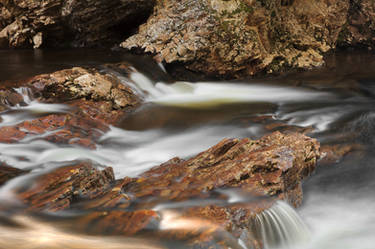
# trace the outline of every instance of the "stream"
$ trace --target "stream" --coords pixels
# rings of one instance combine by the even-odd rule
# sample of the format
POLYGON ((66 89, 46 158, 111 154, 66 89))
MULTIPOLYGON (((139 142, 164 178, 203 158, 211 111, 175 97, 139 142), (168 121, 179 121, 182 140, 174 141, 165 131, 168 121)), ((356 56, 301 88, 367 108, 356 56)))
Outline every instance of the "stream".
MULTIPOLYGON (((353 146, 353 152, 337 160, 325 160, 324 153, 314 174, 303 183, 304 197, 302 206, 296 210, 283 202, 279 202, 257 217, 266 249, 373 249, 375 242, 375 194, 375 166, 375 55, 364 52, 348 52, 331 56, 325 68, 313 71, 291 73, 285 76, 238 81, 172 82, 162 66, 155 64, 147 58, 103 50, 70 50, 62 51, 34 50, 0 51, 0 82, 19 80, 36 75, 74 66, 97 66, 126 60, 133 66, 134 72, 126 76, 105 68, 100 69, 115 76, 126 84, 132 81, 130 87, 141 95, 144 103, 132 113, 126 116, 118 127, 112 126, 100 139, 95 150, 69 145, 60 146, 40 139, 42 135, 29 136, 14 144, 0 144, 0 160, 19 168, 31 170, 34 177, 65 161, 80 159, 90 159, 100 164, 113 166, 116 178, 128 176, 133 177, 174 157, 187 158, 207 149, 225 138, 244 138, 258 139, 269 132, 290 130, 304 132, 310 136, 318 139, 322 146, 353 146)), ((11 217, 10 213, 0 213, 0 248, 164 248, 152 240, 136 238, 114 238, 103 236, 75 235, 54 227, 53 222, 42 221, 26 216, 11 217), (14 221, 27 225, 29 229, 25 231, 8 224, 14 221)), ((0 127, 16 124, 26 120, 51 113, 70 112, 69 108, 62 104, 43 104, 33 100, 28 89, 16 88, 24 97, 26 105, 13 107, 1 113, 0 127)), ((8 207, 18 206, 11 193, 12 188, 18 187, 28 181, 28 175, 15 178, 0 188, 0 202, 8 207)), ((167 229, 178 229, 179 222, 165 220, 163 224, 167 229)), ((237 248, 250 249, 240 240, 237 248)), ((71 214, 66 214, 66 219, 71 220, 71 214)), ((169 248, 178 248, 177 244, 169 248)))

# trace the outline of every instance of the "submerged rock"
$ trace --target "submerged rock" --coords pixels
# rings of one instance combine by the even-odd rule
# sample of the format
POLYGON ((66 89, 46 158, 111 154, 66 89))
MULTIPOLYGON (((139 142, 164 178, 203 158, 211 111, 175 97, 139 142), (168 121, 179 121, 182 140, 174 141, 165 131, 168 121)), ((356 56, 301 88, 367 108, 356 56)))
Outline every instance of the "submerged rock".
POLYGON ((2 0, 0 3, 0 47, 10 47, 14 48, 27 47, 32 47, 37 48, 43 45, 49 46, 60 47, 69 45, 78 46, 97 46, 100 44, 113 44, 131 33, 133 29, 147 18, 153 8, 154 0, 115 0, 111 1, 101 0, 90 1, 76 0, 68 1, 58 0, 36 1, 23 0, 17 1, 2 0))

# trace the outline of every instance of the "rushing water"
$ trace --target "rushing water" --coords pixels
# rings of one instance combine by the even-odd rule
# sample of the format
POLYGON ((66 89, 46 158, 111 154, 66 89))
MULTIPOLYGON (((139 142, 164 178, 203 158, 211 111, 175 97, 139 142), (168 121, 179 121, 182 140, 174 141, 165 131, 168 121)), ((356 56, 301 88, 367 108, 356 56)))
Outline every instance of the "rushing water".
MULTIPOLYGON (((33 177, 64 161, 86 158, 113 167, 117 178, 136 175, 175 156, 186 158, 210 147, 225 137, 243 137, 258 138, 274 130, 293 129, 308 131, 310 136, 316 137, 323 145, 354 144, 362 151, 345 157, 341 161, 322 164, 315 173, 304 185, 305 196, 303 205, 297 212, 285 203, 279 202, 257 217, 257 228, 263 239, 266 248, 371 249, 375 243, 375 216, 373 212, 375 205, 374 195, 375 159, 372 152, 375 144, 375 56, 367 54, 334 57, 335 67, 307 73, 299 73, 273 79, 236 82, 170 82, 163 69, 143 58, 138 60, 133 57, 102 51, 59 52, 49 51, 2 51, 0 80, 18 79, 75 65, 91 65, 128 60, 136 70, 128 77, 106 70, 128 84, 144 98, 144 104, 133 113, 127 116, 118 127, 113 127, 102 136, 95 151, 75 146, 60 146, 40 139, 48 134, 29 136, 15 144, 0 144, 0 160, 21 168, 33 169, 33 174, 16 178, 0 189, 1 202, 12 206, 11 189, 28 182, 28 177, 33 177)), ((155 244, 143 239, 105 238, 98 236, 78 236, 55 229, 51 223, 20 216, 5 221, 18 226, 0 227, 0 248, 7 248, 1 243, 10 237, 15 248, 97 248, 104 244, 106 248, 133 248, 125 245, 132 245, 138 248, 160 248, 155 244), (18 224, 27 224, 30 229, 19 229, 18 224)), ((0 126, 12 125, 37 116, 61 112, 69 112, 69 107, 59 104, 43 104, 33 100, 26 88, 15 89, 24 95, 25 105, 16 106, 2 113, 0 126)), ((177 229, 181 227, 202 225, 201 221, 180 219, 163 206, 158 206, 164 216, 160 229, 177 229)), ((247 201, 242 197, 229 195, 228 201, 247 201)), ((237 248, 245 248, 246 242, 239 240, 237 248)))

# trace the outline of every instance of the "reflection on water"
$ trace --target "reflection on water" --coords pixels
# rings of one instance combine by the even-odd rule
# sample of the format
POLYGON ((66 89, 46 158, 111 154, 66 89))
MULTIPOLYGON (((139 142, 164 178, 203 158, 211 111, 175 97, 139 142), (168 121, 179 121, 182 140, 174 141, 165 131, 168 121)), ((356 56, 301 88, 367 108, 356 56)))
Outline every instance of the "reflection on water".
POLYGON ((107 249, 161 249, 166 248, 154 241, 150 241, 144 238, 140 239, 134 238, 108 237, 88 236, 88 235, 68 233, 56 228, 50 224, 36 220, 26 216, 14 216, 10 222, 17 225, 15 226, 0 226, 0 248, 25 249, 74 249, 109 248, 107 249))
MULTIPOLYGON (((350 249, 373 248, 375 240, 372 234, 375 230, 373 213, 374 167, 375 159, 371 154, 375 144, 375 98, 375 73, 367 68, 375 64, 375 56, 365 56, 364 61, 354 58, 341 61, 346 69, 356 72, 331 71, 311 72, 268 80, 260 80, 248 82, 183 82, 167 83, 165 73, 156 65, 142 64, 143 60, 131 61, 136 71, 130 75, 120 75, 103 68, 127 84, 131 83, 133 88, 142 95, 146 103, 133 113, 128 115, 118 127, 113 127, 101 137, 94 151, 73 145, 56 145, 42 139, 50 134, 31 134, 16 144, 0 144, 0 160, 21 168, 33 169, 35 174, 49 169, 58 162, 85 158, 113 167, 117 178, 136 175, 175 156, 186 158, 206 149, 226 137, 244 137, 257 138, 273 130, 289 126, 305 128, 324 145, 360 143, 365 149, 362 159, 347 157, 337 164, 321 166, 305 185, 305 201, 299 212, 303 220, 285 203, 280 203, 257 217, 262 225, 260 229, 267 248, 290 248, 298 241, 296 248, 346 248, 350 249), (349 65, 354 62, 368 64, 361 69, 357 64, 352 69, 349 65)), ((139 248, 162 248, 157 244, 135 239, 127 240, 97 236, 72 235, 35 220, 21 216, 13 220, 29 228, 25 229, 0 226, 0 248, 6 248, 6 243, 14 244, 13 248, 129 248, 135 245, 139 248)), ((46 72, 77 64, 96 65, 105 62, 116 62, 125 58, 107 51, 90 54, 86 52, 74 53, 52 57, 48 52, 36 51, 32 60, 25 62, 25 58, 30 58, 30 52, 17 51, 8 65, 3 60, 10 52, 0 52, 7 55, 0 60, 1 68, 9 71, 0 71, 0 79, 10 79, 23 78, 39 72, 46 72), (28 70, 25 63, 33 65, 28 70)), ((25 103, 10 108, 2 113, 0 126, 8 126, 49 113, 69 112, 69 108, 63 105, 38 103, 29 96, 27 89, 15 89, 23 94, 25 103)), ((165 203, 154 209, 165 214, 160 230, 177 230, 181 227, 201 225, 211 229, 212 225, 200 220, 181 219, 168 209, 178 207, 165 203)), ((0 189, 1 197, 11 205, 11 189, 28 179, 24 176, 15 179, 0 189)), ((238 242, 236 246, 245 245, 244 240, 238 242)), ((243 202, 249 201, 241 196, 243 202)))

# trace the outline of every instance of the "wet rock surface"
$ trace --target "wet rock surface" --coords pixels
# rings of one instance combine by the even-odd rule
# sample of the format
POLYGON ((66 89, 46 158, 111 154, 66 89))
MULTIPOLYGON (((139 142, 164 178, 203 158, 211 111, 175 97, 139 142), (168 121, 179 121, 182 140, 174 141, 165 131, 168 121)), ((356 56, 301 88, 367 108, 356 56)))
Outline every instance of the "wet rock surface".
POLYGON ((189 220, 213 229, 203 234, 200 228, 192 229, 188 227, 171 233, 157 232, 170 239, 187 239, 188 244, 206 246, 214 239, 216 232, 225 231, 235 238, 246 235, 249 239, 250 245, 260 248, 259 239, 251 230, 252 222, 257 214, 270 207, 278 199, 284 199, 296 206, 300 204, 302 197, 301 180, 312 172, 319 157, 319 146, 318 141, 297 133, 285 134, 275 132, 258 140, 242 139, 226 139, 209 149, 187 160, 175 158, 148 171, 136 178, 115 179, 111 168, 100 169, 91 162, 72 162, 66 165, 32 178, 24 186, 14 190, 20 200, 32 211, 48 210, 53 211, 70 209, 91 210, 89 214, 81 216, 77 229, 96 234, 104 231, 117 235, 132 235, 158 229, 165 224, 171 225, 175 222, 189 220), (230 196, 226 191, 236 191, 247 198, 232 203, 227 201, 230 196), (203 200, 208 200, 214 196, 224 202, 193 205, 188 203, 195 200, 199 203, 203 200), (169 214, 168 209, 173 210, 169 214))
POLYGON ((81 0, 65 1, 61 0, 33 1, 24 0, 18 1, 1 0, 0 5, 0 47, 6 48, 7 47, 17 48, 24 47, 32 47, 37 48, 44 45, 50 47, 79 46, 97 46, 100 44, 113 44, 120 39, 129 35, 138 24, 142 23, 152 10, 155 1, 146 1, 142 0, 110 1, 103 0, 97 1, 85 1, 81 0))
POLYGON ((0 163, 0 186, 2 185, 11 179, 16 177, 27 173, 29 171, 26 171, 11 167, 4 163, 0 163))
POLYGON ((5 89, 0 91, 0 99, 2 108, 11 112, 16 112, 22 110, 22 106, 28 106, 25 102, 34 100, 45 103, 61 103, 66 105, 63 110, 56 111, 46 115, 34 116, 14 125, 3 125, 0 129, 0 141, 4 143, 11 143, 19 141, 31 135, 37 135, 44 136, 44 139, 51 142, 63 144, 75 144, 91 148, 95 148, 95 143, 105 131, 108 131, 108 125, 114 124, 129 110, 137 106, 141 101, 130 88, 122 83, 116 78, 105 73, 101 73, 95 69, 87 69, 77 67, 48 74, 39 75, 21 83, 21 87, 19 91, 5 89), (21 109, 13 108, 15 106, 21 107, 21 109))
MULTIPOLYGON (((180 201, 189 199, 193 196, 199 196, 214 189, 227 188, 239 188, 253 195, 268 196, 277 196, 283 193, 288 200, 288 192, 298 187, 301 180, 312 172, 319 157, 319 144, 314 140, 298 133, 286 135, 276 132, 259 140, 241 139, 243 140, 232 139, 224 140, 206 151, 186 161, 176 158, 158 167, 151 169, 140 176, 139 183, 130 184, 126 191, 139 198, 144 198, 148 196, 157 196, 161 199, 180 201)), ((289 198, 292 204, 296 206, 301 202, 294 198, 289 198)))
POLYGON ((81 162, 79 163, 73 163, 71 165, 56 169, 49 173, 36 178, 34 183, 26 190, 19 193, 19 197, 31 210, 41 210, 58 211, 70 207, 72 201, 81 198, 93 198, 100 194, 105 190, 109 188, 112 181, 114 181, 114 177, 112 169, 108 168, 101 170, 96 169, 90 162, 81 162))

